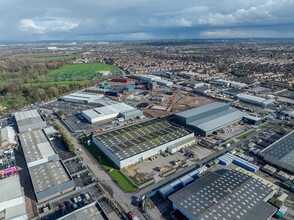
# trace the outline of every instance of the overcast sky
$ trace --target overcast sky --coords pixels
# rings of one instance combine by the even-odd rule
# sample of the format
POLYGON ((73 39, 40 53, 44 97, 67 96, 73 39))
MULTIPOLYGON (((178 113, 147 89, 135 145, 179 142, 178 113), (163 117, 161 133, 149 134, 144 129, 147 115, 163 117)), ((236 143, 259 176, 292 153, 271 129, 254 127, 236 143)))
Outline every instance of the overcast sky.
POLYGON ((0 41, 27 41, 50 40, 126 40, 159 39, 208 38, 236 38, 269 37, 294 37, 294 0, 0 0, 0 41))

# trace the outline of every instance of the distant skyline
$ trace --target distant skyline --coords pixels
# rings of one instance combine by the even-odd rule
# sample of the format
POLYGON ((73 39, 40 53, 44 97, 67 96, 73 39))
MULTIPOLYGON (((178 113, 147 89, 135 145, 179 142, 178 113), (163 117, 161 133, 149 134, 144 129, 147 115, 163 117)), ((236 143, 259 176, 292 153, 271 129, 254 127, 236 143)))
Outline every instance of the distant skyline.
POLYGON ((294 0, 174 0, 85 0, 81 1, 59 0, 44 1, 40 0, 0 0, 0 41, 18 41, 22 42, 29 41, 63 40, 92 41, 137 40, 174 39, 239 38, 294 38, 294 0))

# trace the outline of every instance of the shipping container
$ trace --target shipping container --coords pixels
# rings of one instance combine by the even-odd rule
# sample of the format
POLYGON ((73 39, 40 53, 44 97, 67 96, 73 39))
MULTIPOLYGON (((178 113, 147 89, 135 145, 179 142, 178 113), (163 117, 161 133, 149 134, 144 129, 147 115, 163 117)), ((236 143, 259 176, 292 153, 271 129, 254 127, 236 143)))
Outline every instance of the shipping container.
POLYGON ((187 174, 193 178, 198 177, 199 173, 199 170, 195 170, 191 172, 189 174, 187 174))
POLYGON ((180 180, 177 180, 173 181, 173 182, 169 184, 173 189, 179 189, 181 186, 181 181, 180 180))
POLYGON ((194 178, 190 177, 192 176, 186 175, 180 178, 179 179, 184 187, 185 186, 186 186, 190 183, 194 181, 194 178))
POLYGON ((165 198, 171 194, 176 190, 174 189, 169 185, 167 185, 159 189, 159 193, 165 198))

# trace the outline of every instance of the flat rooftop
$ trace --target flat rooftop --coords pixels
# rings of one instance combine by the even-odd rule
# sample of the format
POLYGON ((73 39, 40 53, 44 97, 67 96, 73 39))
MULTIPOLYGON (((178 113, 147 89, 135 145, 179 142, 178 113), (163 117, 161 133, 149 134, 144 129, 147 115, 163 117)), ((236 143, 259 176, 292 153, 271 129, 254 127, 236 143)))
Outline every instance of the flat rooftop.
POLYGON ((38 129, 36 130, 19 133, 19 137, 26 160, 27 164, 28 163, 52 156, 56 154, 51 144, 48 140, 44 133, 42 129, 38 129))
POLYGON ((75 211, 65 216, 60 218, 60 220, 105 220, 106 218, 104 216, 97 207, 96 204, 96 202, 94 202, 75 211))
POLYGON ((248 114, 242 112, 238 110, 233 109, 229 109, 227 110, 219 112, 221 113, 214 114, 210 116, 203 118, 199 120, 188 123, 188 125, 195 126, 202 130, 206 132, 211 132, 219 129, 225 126, 226 125, 241 119, 248 114))
POLYGON ((178 113, 175 115, 186 118, 194 116, 196 114, 200 114, 205 112, 208 111, 221 107, 225 106, 229 106, 228 105, 227 103, 215 102, 214 103, 206 104, 206 105, 195 108, 185 111, 178 113))
MULTIPOLYGON (((23 195, 21 189, 20 183, 19 176, 11 176, 7 178, 5 178, 0 180, 0 187, 1 191, 0 196, 0 205, 2 201, 3 202, 13 199, 14 199, 23 195)), ((1 211, 1 206, 0 209, 1 211)))
POLYGON ((192 133, 182 128, 176 126, 162 119, 153 119, 148 121, 142 122, 137 124, 122 128, 99 135, 94 137, 99 141, 111 152, 120 160, 125 159, 159 146, 180 138, 188 135, 192 133))
POLYGON ((92 109, 83 111, 83 115, 84 114, 91 118, 97 118, 102 117, 108 115, 117 114, 126 112, 130 111, 135 110, 135 108, 131 106, 124 103, 117 103, 115 104, 109 105, 92 109))
POLYGON ((211 172, 202 177, 191 184, 172 195, 169 198, 179 209, 188 213, 191 218, 203 220, 216 220, 220 219, 235 220, 237 219, 242 220, 251 220, 253 219, 266 220, 277 210, 269 204, 263 201, 273 190, 272 189, 256 179, 248 175, 237 170, 232 170, 221 175, 215 172, 211 172))
POLYGON ((15 219, 13 218, 27 219, 25 201, 21 187, 20 183, 19 176, 15 175, 17 176, 11 176, 0 180, 0 187, 1 191, 0 196, 0 214, 4 209, 5 211, 4 219, 15 219))
POLYGON ((78 91, 78 92, 73 93, 60 97, 63 99, 72 99, 84 101, 90 101, 94 99, 97 99, 103 97, 103 95, 102 94, 87 92, 82 91, 78 91))
POLYGON ((35 193, 43 192, 44 191, 64 183, 71 181, 71 179, 60 161, 51 161, 46 163, 30 168, 29 169, 30 174, 34 189, 35 193))
POLYGON ((22 112, 16 112, 14 115, 16 121, 18 126, 20 126, 42 122, 44 121, 40 114, 38 110, 34 109, 35 110, 31 110, 22 112))
POLYGON ((293 131, 288 134, 269 146, 261 151, 259 153, 260 156, 264 157, 264 159, 269 161, 283 168, 288 170, 293 173, 294 171, 294 131, 293 131))

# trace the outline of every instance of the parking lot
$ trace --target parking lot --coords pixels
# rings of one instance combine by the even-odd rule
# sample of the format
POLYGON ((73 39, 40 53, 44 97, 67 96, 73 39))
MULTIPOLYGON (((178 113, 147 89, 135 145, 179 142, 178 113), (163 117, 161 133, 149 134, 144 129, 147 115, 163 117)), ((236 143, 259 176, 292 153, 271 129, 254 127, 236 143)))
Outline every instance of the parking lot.
POLYGON ((151 159, 145 161, 136 165, 130 167, 126 169, 125 174, 129 176, 135 176, 141 174, 152 176, 157 183, 165 178, 160 176, 160 171, 166 167, 166 170, 176 168, 177 171, 182 169, 182 168, 190 166, 196 163, 200 159, 204 158, 212 153, 212 151, 206 148, 202 147, 198 145, 193 145, 195 146, 190 147, 185 150, 182 150, 173 154, 165 154, 165 156, 159 155, 156 156, 151 159), (184 155, 188 152, 193 153, 193 157, 188 157, 184 155))
POLYGON ((56 137, 55 139, 50 142, 53 144, 53 145, 59 156, 62 160, 65 160, 76 156, 77 155, 73 152, 69 152, 66 147, 63 141, 60 137, 56 137))
MULTIPOLYGON (((59 200, 59 201, 51 203, 49 209, 53 211, 53 213, 43 218, 44 219, 56 219, 61 217, 69 213, 79 209, 87 205, 88 204, 93 202, 102 197, 101 193, 96 186, 94 186, 78 193, 74 194, 70 196, 59 200)), ((48 206, 44 206, 46 207, 40 207, 38 212, 42 213, 44 209, 46 210, 48 206)))

